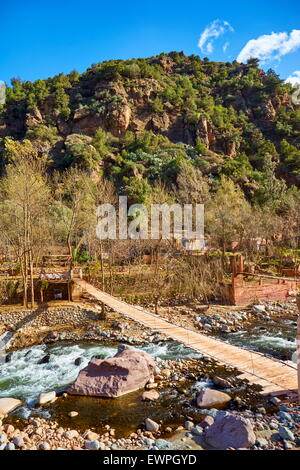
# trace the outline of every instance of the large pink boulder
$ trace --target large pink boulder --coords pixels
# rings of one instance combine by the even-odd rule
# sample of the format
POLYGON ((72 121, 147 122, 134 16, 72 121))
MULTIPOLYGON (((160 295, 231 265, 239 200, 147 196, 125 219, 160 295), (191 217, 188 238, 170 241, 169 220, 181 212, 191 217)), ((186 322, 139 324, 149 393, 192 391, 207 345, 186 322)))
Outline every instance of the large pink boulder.
POLYGON ((149 380, 153 378, 156 366, 155 362, 151 356, 145 352, 134 349, 124 349, 122 347, 114 357, 102 360, 94 360, 90 361, 87 367, 81 370, 75 382, 68 390, 69 394, 90 396, 109 397, 117 397, 137 390, 144 387, 149 380))
POLYGON ((204 435, 205 440, 208 445, 216 449, 226 449, 230 447, 235 449, 244 448, 248 448, 254 445, 256 440, 256 437, 254 433, 253 428, 249 420, 242 417, 231 414, 226 414, 225 416, 221 416, 215 420, 215 422, 210 426, 206 428, 204 435))

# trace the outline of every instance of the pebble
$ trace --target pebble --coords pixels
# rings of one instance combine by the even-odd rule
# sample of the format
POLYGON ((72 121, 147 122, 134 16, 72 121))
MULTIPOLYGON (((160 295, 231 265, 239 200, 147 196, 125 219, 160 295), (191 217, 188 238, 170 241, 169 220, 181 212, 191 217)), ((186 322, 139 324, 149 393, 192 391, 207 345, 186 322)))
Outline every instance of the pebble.
POLYGON ((283 426, 279 426, 278 430, 281 438, 284 440, 296 441, 293 433, 288 428, 283 426))
POLYGON ((42 450, 50 450, 51 448, 50 444, 46 442, 42 442, 39 446, 39 449, 42 450))
POLYGON ((94 440, 90 441, 86 441, 85 444, 85 449, 90 450, 99 450, 101 446, 100 442, 98 441, 100 440, 94 440))

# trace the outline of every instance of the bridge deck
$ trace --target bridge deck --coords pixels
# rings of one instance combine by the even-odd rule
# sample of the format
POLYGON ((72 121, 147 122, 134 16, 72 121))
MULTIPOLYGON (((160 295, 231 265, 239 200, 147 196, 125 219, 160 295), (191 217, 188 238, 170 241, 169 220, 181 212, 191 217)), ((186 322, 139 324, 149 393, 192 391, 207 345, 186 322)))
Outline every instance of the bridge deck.
POLYGON ((191 330, 180 327, 138 307, 126 303, 96 288, 85 281, 78 279, 73 279, 78 286, 96 299, 110 307, 114 310, 152 329, 152 330, 161 332, 195 350, 214 359, 224 365, 237 368, 241 373, 240 378, 246 379, 252 384, 260 384, 263 388, 262 393, 267 393, 291 390, 297 389, 297 366, 291 362, 285 362, 269 357, 257 352, 251 351, 229 344, 225 342, 191 330))

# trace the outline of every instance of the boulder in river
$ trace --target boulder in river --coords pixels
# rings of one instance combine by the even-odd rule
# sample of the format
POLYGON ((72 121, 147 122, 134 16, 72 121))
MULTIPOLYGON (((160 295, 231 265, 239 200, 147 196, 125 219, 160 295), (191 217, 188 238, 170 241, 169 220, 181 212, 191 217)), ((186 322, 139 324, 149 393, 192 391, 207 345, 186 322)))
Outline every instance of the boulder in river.
POLYGON ((20 400, 12 398, 0 398, 0 416, 5 415, 9 413, 15 409, 22 405, 22 403, 20 400))
POLYGON ((41 360, 39 360, 37 364, 39 365, 44 364, 45 364, 49 363, 50 359, 50 354, 45 355, 41 360))
POLYGON ((117 397, 137 390, 144 387, 149 380, 153 378, 156 366, 154 359, 148 353, 134 349, 125 349, 121 347, 115 356, 107 359, 95 360, 90 361, 87 367, 81 370, 74 384, 69 388, 68 393, 75 395, 107 397, 117 397))
POLYGON ((241 448, 248 448, 254 445, 256 441, 256 437, 251 424, 249 420, 237 415, 227 413, 224 415, 219 415, 213 424, 205 429, 204 438, 207 444, 212 447, 220 450, 230 448, 240 449, 241 448))
POLYGON ((226 393, 211 389, 206 388, 201 391, 197 398, 197 405, 198 407, 207 409, 214 408, 219 408, 225 406, 231 399, 231 397, 227 394, 226 393))
POLYGON ((38 402, 39 405, 43 405, 47 403, 49 403, 56 399, 56 392, 54 391, 50 391, 52 392, 45 393, 41 393, 39 397, 38 402))
POLYGON ((83 361, 83 358, 81 357, 79 357, 75 359, 74 364, 77 366, 81 365, 83 361))

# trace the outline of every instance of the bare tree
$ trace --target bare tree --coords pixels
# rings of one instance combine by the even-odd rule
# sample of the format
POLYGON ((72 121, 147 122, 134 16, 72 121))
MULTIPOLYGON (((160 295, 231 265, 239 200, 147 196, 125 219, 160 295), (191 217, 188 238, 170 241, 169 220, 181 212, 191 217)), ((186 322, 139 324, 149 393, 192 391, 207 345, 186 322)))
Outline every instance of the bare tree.
POLYGON ((23 300, 24 306, 28 307, 28 280, 30 281, 31 301, 31 306, 34 307, 34 265, 38 251, 44 243, 49 220, 48 213, 50 201, 50 191, 46 180, 43 160, 38 158, 34 150, 28 142, 24 141, 23 143, 13 142, 8 143, 11 156, 11 162, 7 167, 5 176, 1 183, 1 191, 2 195, 1 208, 1 215, 0 223, 3 234, 13 249, 17 260, 20 263, 24 289, 23 300))

